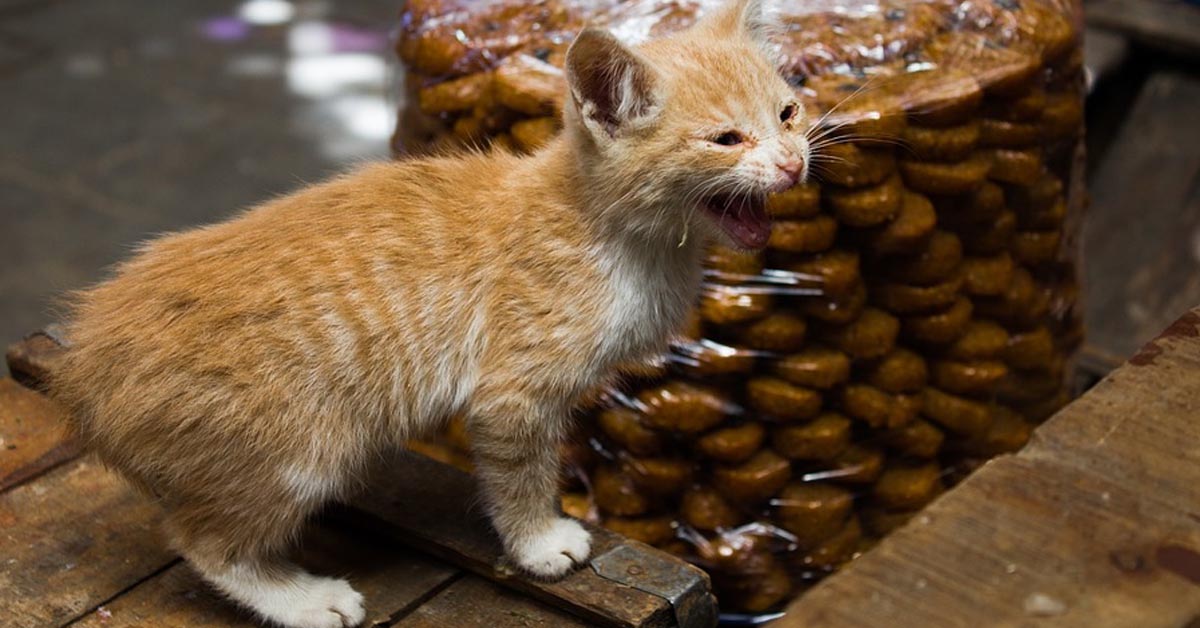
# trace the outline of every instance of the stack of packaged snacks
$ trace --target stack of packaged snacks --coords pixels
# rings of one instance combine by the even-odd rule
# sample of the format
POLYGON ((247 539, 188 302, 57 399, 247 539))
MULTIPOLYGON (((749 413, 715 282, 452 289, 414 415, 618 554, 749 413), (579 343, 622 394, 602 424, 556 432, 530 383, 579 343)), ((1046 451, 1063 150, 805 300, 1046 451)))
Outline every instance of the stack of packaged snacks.
MULTIPOLYGON (((786 27, 777 40, 783 70, 817 122, 813 180, 770 199, 774 228, 766 251, 747 253, 713 246, 707 258, 705 287, 692 319, 661 364, 606 396, 568 456, 576 470, 563 510, 690 559, 710 571, 724 611, 762 612, 776 607, 908 520, 957 478, 987 458, 1022 447, 1034 426, 1066 403, 1071 356, 1081 340, 1075 246, 1081 210, 1082 71, 1077 4, 1071 0, 786 0, 777 4, 786 27)), ((715 3, 678 0, 495 2, 412 0, 406 9, 398 52, 409 68, 406 102, 394 143, 398 151, 417 152, 442 144, 493 144, 512 150, 533 150, 557 132, 565 48, 584 23, 608 27, 631 44, 678 30, 715 3)), ((458 429, 448 439, 459 451, 469 447, 458 429)))

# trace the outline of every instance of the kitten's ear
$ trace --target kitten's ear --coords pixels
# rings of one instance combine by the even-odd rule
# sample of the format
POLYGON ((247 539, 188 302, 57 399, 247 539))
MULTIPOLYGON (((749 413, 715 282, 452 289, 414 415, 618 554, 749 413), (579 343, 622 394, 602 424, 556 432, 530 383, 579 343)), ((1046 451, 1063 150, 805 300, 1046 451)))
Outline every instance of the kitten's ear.
POLYGON ((579 34, 567 52, 566 61, 566 76, 571 96, 585 124, 591 128, 598 127, 611 138, 654 118, 661 107, 656 90, 657 77, 654 71, 638 53, 625 46, 606 30, 587 28, 579 34))
POLYGON ((744 33, 757 43, 765 47, 771 35, 780 29, 776 16, 766 7, 766 0, 731 0, 715 12, 709 19, 709 23, 716 32, 723 35, 733 35, 739 33, 744 33))

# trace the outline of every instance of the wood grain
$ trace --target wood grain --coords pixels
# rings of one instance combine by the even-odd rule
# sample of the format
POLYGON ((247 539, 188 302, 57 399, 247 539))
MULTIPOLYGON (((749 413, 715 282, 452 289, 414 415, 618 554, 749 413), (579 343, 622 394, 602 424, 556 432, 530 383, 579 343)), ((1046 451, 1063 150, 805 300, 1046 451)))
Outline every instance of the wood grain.
MULTIPOLYGON (((299 562, 314 573, 344 576, 365 596, 368 612, 364 627, 386 626, 458 577, 459 571, 374 535, 321 524, 305 534, 299 562)), ((89 628, 257 628, 263 625, 251 615, 226 600, 203 582, 197 574, 184 563, 177 563, 88 615, 77 626, 89 628)))
POLYGON ((777 626, 1008 626, 1121 627, 1190 626, 1200 615, 1200 447, 1200 389, 1200 312, 1192 311, 1140 351, 1125 365, 1037 430, 1031 445, 1018 454, 993 460, 868 553, 794 603, 777 626))
POLYGON ((580 628, 593 625, 581 621, 477 576, 467 576, 453 584, 405 617, 398 625, 408 628, 580 628))
POLYGON ((1178 0, 1090 0, 1087 5, 1086 14, 1089 25, 1107 28, 1128 36, 1144 44, 1191 56, 1200 56, 1200 12, 1195 5, 1178 0))
POLYGON ((0 604, 7 625, 30 628, 57 626, 87 611, 171 563, 175 559, 165 547, 159 532, 160 514, 157 507, 110 472, 87 460, 76 460, 34 481, 0 494, 0 604))
POLYGON ((44 396, 28 389, 9 378, 0 378, 0 492, 38 475, 78 455, 79 449, 73 441, 68 443, 65 416, 59 407, 44 396))

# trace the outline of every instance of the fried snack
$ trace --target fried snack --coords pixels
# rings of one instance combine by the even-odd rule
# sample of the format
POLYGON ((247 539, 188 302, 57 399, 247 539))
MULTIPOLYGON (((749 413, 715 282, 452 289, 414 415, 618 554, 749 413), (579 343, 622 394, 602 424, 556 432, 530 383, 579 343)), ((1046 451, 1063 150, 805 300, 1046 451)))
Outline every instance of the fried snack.
POLYGON ((564 89, 565 82, 562 70, 533 56, 525 54, 516 54, 505 59, 495 70, 493 87, 495 100, 503 106, 530 116, 545 116, 553 114, 560 103, 564 89))
POLYGON ((850 371, 850 359, 846 354, 832 349, 814 346, 782 358, 773 363, 771 369, 776 376, 794 385, 813 388, 827 389, 844 382, 848 379, 850 371))
POLYGON ((584 493, 572 493, 568 492, 562 494, 560 501, 563 514, 585 521, 595 520, 595 514, 593 505, 589 496, 584 493))
POLYGON ((865 374, 865 381, 885 392, 896 394, 919 392, 926 384, 928 374, 925 360, 919 355, 905 348, 898 348, 867 367, 865 374))
POLYGON ((984 114, 987 119, 1020 122, 1037 121, 1041 116, 1047 104, 1047 92, 1041 85, 1033 85, 1028 90, 1010 99, 994 99, 984 107, 984 114))
POLYGON ((848 295, 831 298, 824 297, 807 300, 802 304, 801 309, 807 316, 832 325, 845 325, 851 323, 860 316, 867 302, 867 291, 861 282, 856 282, 848 295))
POLYGON ((1006 252, 998 255, 987 257, 968 256, 963 262, 962 268, 964 279, 963 291, 974 296, 996 296, 1003 293, 1011 283, 1015 267, 1011 256, 1006 252))
POLYGON ((877 388, 864 384, 850 384, 842 389, 841 404, 843 411, 849 416, 861 420, 873 428, 887 427, 891 428, 901 426, 915 419, 920 411, 920 397, 915 395, 891 395, 877 388))
POLYGON ((967 194, 976 190, 985 182, 993 166, 993 157, 984 151, 976 151, 967 158, 961 161, 949 163, 903 159, 899 163, 899 169, 909 189, 926 194, 943 195, 967 194))
POLYGON ((940 451, 945 439, 943 432, 927 421, 917 419, 904 425, 888 430, 884 437, 886 444, 900 454, 914 458, 925 459, 934 458, 940 451))
POLYGON ((970 229, 980 224, 995 220, 1006 208, 1005 190, 993 182, 986 182, 975 191, 962 195, 936 198, 935 206, 938 213, 939 224, 955 231, 970 229))
POLYGON ((913 285, 926 286, 945 281, 955 272, 963 258, 962 244, 957 236, 947 231, 935 231, 928 240, 924 248, 914 255, 888 259, 884 263, 888 276, 899 282, 913 285))
POLYGON ((988 430, 982 434, 962 440, 958 446, 967 455, 983 457, 991 457, 1005 453, 1016 452, 1028 442, 1032 434, 1033 424, 1018 413, 1001 405, 993 405, 991 408, 993 420, 988 430))
POLYGON ((845 142, 830 145, 819 150, 812 160, 820 173, 820 178, 823 182, 847 188, 860 188, 880 184, 896 171, 896 161, 891 150, 861 147, 853 143, 845 142))
POLYGON ((492 81, 491 73, 482 72, 442 82, 418 90, 418 105, 421 112, 430 115, 444 114, 470 110, 482 99, 487 91, 491 89, 492 81))
POLYGON ((884 311, 872 308, 866 308, 858 319, 848 325, 837 327, 830 327, 824 330, 823 337, 837 348, 856 359, 870 359, 879 357, 891 351, 895 344, 900 325, 897 319, 884 311))
POLYGON ((991 169, 988 175, 994 181, 1019 185, 1033 185, 1042 176, 1044 167, 1040 148, 1015 149, 1003 148, 982 150, 991 158, 991 169))
POLYGON ((832 481, 851 483, 869 483, 875 481, 882 469, 884 461, 884 455, 879 449, 857 444, 851 444, 832 460, 832 469, 827 473, 832 481))
POLYGON ((981 126, 978 120, 972 119, 960 125, 941 128, 910 125, 904 132, 903 141, 913 158, 919 161, 948 162, 960 161, 969 157, 980 142, 981 136, 981 126))
POLYGON ((783 265, 784 270, 812 277, 817 280, 825 296, 829 298, 835 298, 851 294, 860 285, 860 270, 859 257, 856 252, 843 249, 834 249, 814 256, 793 260, 783 265))
POLYGON ((782 353, 796 351, 802 347, 806 336, 807 324, 803 318, 782 310, 775 310, 764 318, 732 328, 731 333, 740 343, 753 349, 782 353))
POLYGON ((707 277, 716 281, 731 283, 736 283, 750 280, 762 273, 764 266, 764 253, 760 251, 744 251, 720 245, 714 244, 707 249, 704 259, 707 277))
POLYGON ((1062 237, 1062 232, 1058 231, 1030 232, 1018 232, 1014 238, 1012 245, 1013 256, 1020 262, 1028 266, 1033 266, 1053 261, 1057 256, 1062 237))
POLYGON ((740 556, 737 565, 731 565, 726 561, 720 562, 714 581, 714 588, 721 599, 728 602, 733 606, 751 613, 761 613, 773 608, 794 592, 794 586, 785 567, 772 555, 765 552, 755 552, 740 556))
POLYGON ((625 537, 647 544, 656 546, 667 542, 675 537, 675 523, 673 515, 662 515, 647 517, 608 517, 604 519, 603 526, 625 537))
POLYGON ((527 152, 531 152, 548 143, 558 132, 561 126, 559 120, 553 117, 542 117, 518 121, 511 126, 510 131, 515 144, 518 148, 527 152))
POLYGON ((1043 325, 1027 332, 1013 334, 1009 339, 1007 345, 1003 350, 1002 357, 1011 366, 1018 369, 1035 369, 1050 363, 1054 359, 1055 353, 1054 339, 1048 328, 1043 325))
POLYGON ((1070 91, 1047 94, 1046 104, 1039 122, 1043 135, 1047 139, 1067 139, 1076 137, 1082 132, 1083 110, 1082 100, 1077 92, 1070 91))
POLYGON ((977 313, 983 316, 1014 325, 1027 325, 1039 320, 1046 312, 1049 306, 1048 295, 1033 279, 1029 272, 1022 268, 1014 270, 1013 281, 1002 296, 990 298, 979 298, 974 301, 977 313))
POLYGON ((1003 362, 991 361, 962 362, 947 360, 940 360, 932 364, 931 373, 931 382, 938 388, 952 393, 969 396, 985 396, 991 394, 1000 382, 1007 374, 1008 370, 1003 362))
POLYGON ((922 414, 948 430, 960 435, 971 436, 983 433, 990 427, 991 415, 987 406, 981 403, 946 393, 932 387, 926 387, 922 393, 922 414))
POLYGON ((1017 212, 1019 226, 1022 230, 1033 231, 1052 231, 1061 229, 1066 218, 1067 208, 1065 200, 1060 197, 1047 207, 1040 209, 1029 209, 1017 212))
POLYGON ((1008 332, 1002 327, 994 322, 983 320, 971 320, 967 324, 962 334, 951 343, 944 348, 943 353, 948 358, 967 361, 974 360, 986 360, 1000 356, 1007 346, 1009 341, 1008 332))
POLYGON ((797 460, 827 460, 837 457, 846 449, 850 441, 851 421, 838 413, 826 412, 806 424, 780 425, 771 429, 771 445, 774 450, 787 458, 797 460))
POLYGON ((670 495, 677 494, 690 484, 695 468, 694 462, 678 458, 639 458, 631 456, 623 456, 620 462, 620 468, 633 479, 640 489, 650 495, 670 495))
POLYGON ((828 570, 832 569, 852 559, 857 552, 858 545, 862 538, 862 528, 857 517, 851 515, 839 531, 807 552, 791 554, 799 559, 792 563, 802 568, 810 569, 814 568, 828 570))
POLYGON ((1065 406, 1071 401, 1071 396, 1066 389, 1062 389, 1055 394, 1038 401, 1016 406, 1017 410, 1031 421, 1039 423, 1045 420, 1057 412, 1065 406))
POLYGON ((934 232, 937 221, 937 215, 931 202, 922 195, 906 191, 902 194, 902 200, 897 217, 886 225, 870 232, 865 239, 868 249, 880 255, 902 253, 911 253, 923 245, 934 232))
POLYGON ((770 450, 764 449, 745 462, 735 466, 729 465, 715 465, 711 472, 713 486, 723 495, 734 502, 751 504, 763 502, 775 494, 786 485, 791 476, 790 462, 770 450))
POLYGON ((918 342, 932 344, 945 344, 953 341, 963 334, 971 319, 973 307, 969 299, 959 296, 950 307, 942 311, 924 315, 917 315, 905 317, 903 321, 903 329, 906 336, 918 342))
POLYGON ((704 321, 722 325, 745 322, 761 318, 766 315, 772 304, 771 296, 760 291, 725 285, 709 283, 702 288, 699 307, 700 315, 704 321))
POLYGON ((624 407, 616 406, 603 409, 597 417, 597 423, 604 434, 620 446, 636 455, 643 456, 652 455, 661 451, 664 440, 661 434, 643 425, 641 416, 638 412, 624 407))
POLYGON ((886 508, 895 509, 915 509, 927 503, 944 489, 940 481, 941 471, 936 463, 931 462, 913 466, 907 465, 897 465, 886 468, 873 486, 872 495, 875 501, 886 508))
POLYGON ((979 146, 991 148, 1023 148, 1037 145, 1040 135, 1041 129, 1036 123, 1026 122, 1018 122, 998 119, 984 118, 981 122, 979 141, 979 146))
POLYGON ((1016 231, 1017 222, 1015 212, 1005 210, 999 214, 995 220, 973 226, 959 232, 965 248, 971 255, 981 256, 998 255, 1008 248, 1016 231))
POLYGON ((783 192, 770 195, 767 200, 766 209, 769 215, 775 220, 786 219, 811 218, 820 211, 820 187, 818 183, 811 180, 805 183, 796 185, 783 192))
POLYGON ((889 311, 900 314, 911 314, 924 313, 948 307, 955 302, 963 282, 962 274, 957 272, 945 281, 931 286, 915 286, 897 283, 883 283, 876 286, 871 290, 876 302, 889 311))
POLYGON ((1041 66, 1041 55, 1030 46, 1000 45, 986 34, 963 31, 949 31, 936 36, 930 41, 926 51, 927 56, 938 66, 967 72, 990 94, 1013 97, 1030 89, 1041 66))
POLYGON ((700 377, 724 375, 750 372, 755 365, 756 357, 754 352, 740 349, 705 339, 693 342, 677 342, 672 344, 672 351, 679 357, 675 360, 681 370, 691 376, 700 377))
POLYGON ((596 504, 605 514, 621 516, 637 516, 645 513, 651 508, 651 500, 637 485, 629 474, 608 465, 600 465, 593 470, 592 481, 593 496, 596 504))
POLYGON ((892 220, 900 210, 904 189, 898 176, 892 176, 880 184, 872 187, 850 189, 834 187, 827 188, 824 193, 824 199, 840 223, 853 227, 873 227, 892 220))
POLYGON ((750 457, 761 447, 766 435, 766 430, 760 422, 749 422, 741 425, 726 427, 708 433, 698 439, 695 444, 695 449, 703 456, 723 462, 740 462, 750 457))
POLYGON ((1044 172, 1037 182, 1029 186, 1010 186, 1005 192, 1011 206, 1018 214, 1024 214, 1028 212, 1045 210, 1062 200, 1063 192, 1063 185, 1060 179, 1050 172, 1044 172))
POLYGON ((871 534, 878 537, 883 537, 905 525, 916 515, 918 511, 893 511, 877 507, 865 507, 860 510, 860 515, 865 529, 871 534))
POLYGON ((781 527, 795 534, 798 547, 802 549, 812 548, 837 534, 845 524, 853 505, 853 495, 849 490, 832 484, 817 482, 794 482, 787 485, 771 503, 776 508, 774 517, 781 527))
POLYGON ((777 220, 773 222, 768 244, 771 248, 792 253, 816 253, 827 250, 833 245, 838 229, 837 221, 827 215, 816 215, 807 219, 795 219, 777 220))
POLYGON ((687 433, 696 433, 708 430, 724 420, 727 413, 731 411, 731 405, 727 399, 713 389, 680 381, 673 381, 644 390, 638 394, 637 399, 643 409, 641 416, 645 425, 654 429, 687 433))
POLYGON ((758 412, 776 419, 787 421, 805 420, 817 416, 821 408, 822 398, 820 393, 808 388, 793 385, 783 380, 770 377, 754 377, 745 384, 747 403, 758 412))
POLYGON ((712 532, 717 530, 733 528, 742 522, 743 516, 721 493, 709 486, 697 485, 688 489, 683 493, 680 504, 680 516, 686 523, 699 530, 712 532))

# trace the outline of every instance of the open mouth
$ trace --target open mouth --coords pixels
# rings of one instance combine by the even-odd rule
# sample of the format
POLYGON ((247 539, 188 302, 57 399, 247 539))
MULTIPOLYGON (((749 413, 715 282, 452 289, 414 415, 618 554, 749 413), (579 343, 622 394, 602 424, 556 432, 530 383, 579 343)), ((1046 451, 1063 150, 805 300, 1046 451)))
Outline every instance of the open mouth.
POLYGON ((702 200, 705 209, 728 235, 737 243, 746 249, 760 249, 766 246, 771 233, 771 222, 765 208, 765 198, 757 195, 750 196, 723 194, 717 194, 702 200))

